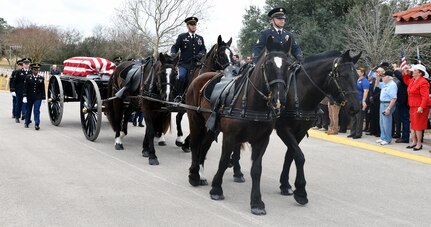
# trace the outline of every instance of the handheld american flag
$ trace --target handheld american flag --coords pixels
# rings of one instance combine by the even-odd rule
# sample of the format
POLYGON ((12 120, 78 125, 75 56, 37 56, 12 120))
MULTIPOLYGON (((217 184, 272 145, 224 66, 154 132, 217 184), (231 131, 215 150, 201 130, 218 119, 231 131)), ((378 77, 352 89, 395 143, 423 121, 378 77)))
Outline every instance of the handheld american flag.
POLYGON ((400 57, 401 61, 400 65, 400 69, 403 69, 406 65, 406 59, 403 51, 401 49, 400 53, 400 57))

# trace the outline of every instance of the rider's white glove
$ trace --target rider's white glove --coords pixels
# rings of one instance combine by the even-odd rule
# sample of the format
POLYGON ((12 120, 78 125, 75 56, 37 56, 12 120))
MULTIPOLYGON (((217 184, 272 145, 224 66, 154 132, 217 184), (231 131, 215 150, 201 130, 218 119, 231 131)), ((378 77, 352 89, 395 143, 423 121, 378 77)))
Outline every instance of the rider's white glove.
POLYGON ((24 97, 23 99, 23 103, 27 103, 27 97, 24 97))
POLYGON ((16 92, 11 92, 12 96, 15 97, 16 96, 16 92))

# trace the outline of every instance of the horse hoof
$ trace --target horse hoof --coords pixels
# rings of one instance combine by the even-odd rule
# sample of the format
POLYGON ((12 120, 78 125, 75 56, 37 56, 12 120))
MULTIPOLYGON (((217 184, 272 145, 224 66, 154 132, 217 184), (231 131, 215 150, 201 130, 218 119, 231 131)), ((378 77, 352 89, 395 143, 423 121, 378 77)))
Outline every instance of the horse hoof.
POLYGON ((162 146, 166 146, 167 145, 165 141, 161 141, 157 143, 159 144, 157 145, 162 146))
POLYGON ((149 158, 149 164, 152 165, 159 165, 158 159, 156 158, 149 158))
POLYGON ((184 146, 183 145, 182 149, 184 152, 185 153, 190 153, 191 152, 189 148, 184 146))
POLYGON ((176 146, 181 147, 182 147, 184 143, 183 143, 179 141, 175 141, 176 146))
POLYGON ((208 185, 208 183, 206 179, 202 179, 200 180, 199 181, 199 185, 203 186, 208 185))
POLYGON ((195 187, 200 185, 200 180, 194 180, 189 177, 189 182, 192 186, 196 186, 195 187))
POLYGON ((233 177, 234 181, 235 182, 240 183, 244 183, 245 182, 245 178, 242 176, 235 176, 233 177))
POLYGON ((298 204, 299 203, 300 205, 304 205, 308 203, 308 198, 306 197, 300 196, 296 194, 294 194, 294 198, 298 204))
POLYGON ((281 195, 289 196, 294 194, 294 193, 292 189, 293 188, 282 188, 280 194, 281 192, 281 195))
POLYGON ((223 194, 219 195, 213 195, 211 194, 210 196, 212 200, 224 200, 224 198, 225 198, 223 194))
POLYGON ((149 157, 149 151, 143 150, 142 152, 142 156, 145 157, 149 157))
POLYGON ((116 143, 115 146, 115 150, 124 150, 124 148, 122 144, 120 144, 116 143))
POLYGON ((263 208, 251 208, 251 213, 255 215, 266 215, 266 210, 263 208))

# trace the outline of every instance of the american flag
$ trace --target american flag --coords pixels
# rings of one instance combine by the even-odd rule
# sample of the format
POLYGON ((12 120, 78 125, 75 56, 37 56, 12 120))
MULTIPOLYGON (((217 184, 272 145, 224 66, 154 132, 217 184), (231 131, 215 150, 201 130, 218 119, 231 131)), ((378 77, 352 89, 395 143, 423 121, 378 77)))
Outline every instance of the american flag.
POLYGON ((93 74, 105 74, 112 75, 115 68, 115 64, 110 61, 103 58, 97 57, 74 57, 65 60, 63 64, 64 66, 63 74, 75 76, 87 76, 93 74))
POLYGON ((401 49, 400 53, 400 57, 401 61, 400 65, 400 69, 403 69, 406 65, 406 59, 403 51, 401 49))

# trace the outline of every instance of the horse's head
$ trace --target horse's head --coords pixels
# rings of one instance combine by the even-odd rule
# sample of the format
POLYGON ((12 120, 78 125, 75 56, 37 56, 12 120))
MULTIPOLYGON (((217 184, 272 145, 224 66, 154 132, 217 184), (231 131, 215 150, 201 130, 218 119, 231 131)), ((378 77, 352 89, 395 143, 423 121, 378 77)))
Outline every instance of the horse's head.
POLYGON ((269 93, 268 97, 269 106, 278 114, 281 108, 285 106, 286 102, 286 91, 287 77, 285 76, 289 66, 287 53, 290 48, 291 42, 285 42, 282 44, 275 42, 272 36, 268 36, 266 44, 266 50, 265 55, 262 55, 256 65, 256 70, 262 70, 264 79, 269 93))
POLYGON ((340 105, 345 107, 345 109, 350 115, 354 115, 359 111, 361 107, 358 98, 358 93, 356 81, 358 77, 354 65, 359 59, 362 53, 362 52, 357 55, 353 57, 350 56, 350 51, 348 50, 339 57, 334 59, 331 72, 329 75, 331 82, 330 94, 334 99, 335 102, 340 105))
POLYGON ((230 46, 232 42, 232 38, 231 37, 227 43, 223 41, 221 35, 218 36, 217 44, 215 44, 207 55, 207 59, 213 64, 211 68, 212 70, 210 71, 222 70, 226 68, 228 66, 233 62, 233 54, 231 50, 230 51, 230 46))
POLYGON ((161 53, 160 53, 158 58, 158 62, 159 62, 158 66, 156 69, 157 79, 159 84, 158 87, 159 87, 162 100, 168 100, 170 94, 172 89, 174 88, 178 75, 177 66, 179 58, 178 55, 174 58, 169 55, 161 53))

